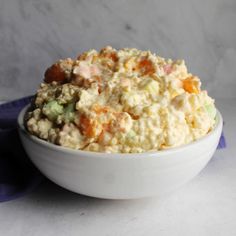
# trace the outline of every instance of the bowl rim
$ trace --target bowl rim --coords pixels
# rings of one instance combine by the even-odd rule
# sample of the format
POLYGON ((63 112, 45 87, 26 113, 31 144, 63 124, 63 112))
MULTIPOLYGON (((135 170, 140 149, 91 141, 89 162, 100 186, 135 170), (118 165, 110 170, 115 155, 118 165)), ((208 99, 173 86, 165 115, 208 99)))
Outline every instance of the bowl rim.
POLYGON ((220 133, 221 133, 223 125, 223 119, 221 114, 217 108, 216 118, 216 122, 214 128, 208 133, 204 136, 199 139, 187 144, 183 145, 180 146, 158 151, 154 151, 139 153, 114 153, 96 152, 81 150, 73 149, 66 147, 60 146, 49 142, 30 134, 29 133, 25 128, 24 123, 24 117, 26 112, 30 106, 30 103, 23 108, 22 109, 19 114, 17 120, 18 131, 23 133, 26 137, 35 143, 39 145, 50 149, 55 151, 59 151, 68 154, 75 154, 79 155, 103 158, 121 158, 125 159, 130 158, 147 158, 147 156, 151 157, 155 156, 155 158, 158 154, 158 157, 165 156, 170 154, 174 154, 182 152, 182 151, 196 146, 204 142, 216 133, 220 131, 220 133))

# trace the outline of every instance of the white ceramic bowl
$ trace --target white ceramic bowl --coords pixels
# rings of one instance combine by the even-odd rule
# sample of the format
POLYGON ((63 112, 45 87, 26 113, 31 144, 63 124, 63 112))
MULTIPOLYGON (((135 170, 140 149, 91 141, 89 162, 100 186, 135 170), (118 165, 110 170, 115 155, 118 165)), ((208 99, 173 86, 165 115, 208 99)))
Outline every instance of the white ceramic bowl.
POLYGON ((219 112, 217 112, 216 123, 214 130, 204 137, 190 144, 177 148, 161 151, 137 154, 119 154, 97 153, 70 149, 52 144, 31 135, 25 129, 23 123, 23 119, 28 106, 21 111, 18 119, 19 133, 24 147, 31 160, 45 176, 59 185, 74 192, 94 197, 112 199, 131 199, 162 195, 172 191, 189 181, 201 171, 209 161, 216 149, 222 130, 222 118, 219 112))

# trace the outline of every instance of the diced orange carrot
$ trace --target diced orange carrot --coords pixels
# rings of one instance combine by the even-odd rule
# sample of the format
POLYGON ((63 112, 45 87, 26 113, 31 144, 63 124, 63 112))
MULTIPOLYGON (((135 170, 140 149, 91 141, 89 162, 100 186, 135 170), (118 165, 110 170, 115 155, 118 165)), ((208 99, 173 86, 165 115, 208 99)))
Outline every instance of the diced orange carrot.
POLYGON ((117 62, 118 61, 118 57, 116 52, 114 51, 113 51, 107 47, 103 49, 100 51, 100 56, 104 58, 110 59, 114 62, 117 62))
POLYGON ((62 69, 59 64, 53 64, 52 66, 48 68, 45 72, 45 73, 44 77, 45 76, 44 80, 46 83, 50 83, 54 81, 62 82, 66 79, 66 75, 64 71, 62 69))
POLYGON ((150 75, 154 73, 155 73, 155 69, 153 63, 149 60, 146 58, 143 59, 139 62, 138 67, 141 71, 143 75, 150 75))
POLYGON ((108 56, 108 58, 110 58, 115 62, 119 61, 118 60, 118 57, 116 53, 114 51, 112 54, 111 52, 108 56))
POLYGON ((199 82, 196 78, 196 77, 193 76, 188 78, 184 80, 183 81, 183 86, 184 90, 190 93, 198 94, 200 91, 199 86, 199 82))
POLYGON ((80 127, 82 134, 90 138, 95 137, 96 135, 97 122, 94 120, 89 119, 89 118, 84 115, 81 115, 80 120, 80 127))

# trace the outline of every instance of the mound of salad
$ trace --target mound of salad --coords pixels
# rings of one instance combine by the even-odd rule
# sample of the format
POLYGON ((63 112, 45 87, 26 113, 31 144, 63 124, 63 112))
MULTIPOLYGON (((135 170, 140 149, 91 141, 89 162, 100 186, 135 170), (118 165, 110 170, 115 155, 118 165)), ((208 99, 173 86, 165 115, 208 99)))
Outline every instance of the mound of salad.
POLYGON ((51 143, 70 148, 96 152, 119 153, 138 153, 161 150, 179 146, 190 143, 204 136, 214 128, 216 112, 213 98, 209 97, 206 90, 201 90, 201 83, 199 78, 189 73, 183 60, 177 60, 165 59, 148 51, 143 51, 133 48, 126 48, 118 50, 108 46, 98 51, 90 50, 81 54, 75 59, 68 58, 58 61, 46 70, 44 80, 37 92, 29 110, 26 115, 26 127, 29 133, 51 143))

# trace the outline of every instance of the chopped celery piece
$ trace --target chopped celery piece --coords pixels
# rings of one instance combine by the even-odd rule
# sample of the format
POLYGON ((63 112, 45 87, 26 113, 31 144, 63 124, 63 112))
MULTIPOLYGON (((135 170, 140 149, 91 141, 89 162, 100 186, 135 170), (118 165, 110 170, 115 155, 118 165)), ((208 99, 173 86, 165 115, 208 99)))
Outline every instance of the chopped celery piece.
POLYGON ((43 115, 44 113, 50 120, 54 120, 56 119, 58 115, 62 114, 64 110, 62 105, 58 104, 58 102, 54 100, 52 101, 48 102, 50 103, 45 104, 42 111, 43 111, 43 115))
POLYGON ((214 105, 215 104, 208 104, 204 106, 206 107, 205 108, 211 118, 214 119, 216 115, 216 109, 214 105))
POLYGON ((65 122, 70 122, 74 120, 75 116, 75 110, 74 108, 75 104, 73 103, 68 104, 65 108, 64 112, 64 116, 65 122))
POLYGON ((68 104, 65 108, 65 112, 74 112, 74 108, 75 104, 73 103, 68 104))

